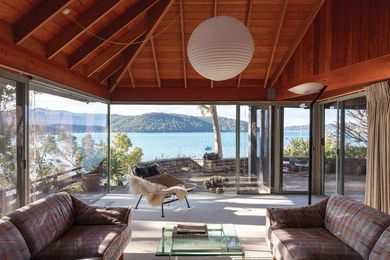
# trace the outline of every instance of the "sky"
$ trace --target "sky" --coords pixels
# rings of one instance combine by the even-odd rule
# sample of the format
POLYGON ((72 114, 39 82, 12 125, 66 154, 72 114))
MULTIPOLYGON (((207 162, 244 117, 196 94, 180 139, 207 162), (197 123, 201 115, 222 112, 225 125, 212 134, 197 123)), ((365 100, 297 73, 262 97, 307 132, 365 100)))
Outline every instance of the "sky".
MULTIPOLYGON (((107 108, 105 103, 86 103, 69 99, 47 94, 39 94, 37 95, 31 95, 30 103, 33 108, 43 108, 55 110, 63 110, 78 113, 105 113, 107 108)), ((123 115, 140 115, 146 113, 156 112, 169 113, 183 114, 197 116, 201 116, 200 110, 199 110, 197 105, 111 105, 111 113, 123 115)), ((309 125, 309 110, 297 108, 286 108, 285 112, 284 121, 284 126, 301 125, 309 125)), ((218 105, 217 107, 219 116, 235 119, 236 115, 236 105, 218 105)), ((241 106, 241 120, 248 121, 248 106, 241 106)), ((335 120, 336 116, 335 109, 334 111, 328 112, 326 117, 328 122, 335 120)))

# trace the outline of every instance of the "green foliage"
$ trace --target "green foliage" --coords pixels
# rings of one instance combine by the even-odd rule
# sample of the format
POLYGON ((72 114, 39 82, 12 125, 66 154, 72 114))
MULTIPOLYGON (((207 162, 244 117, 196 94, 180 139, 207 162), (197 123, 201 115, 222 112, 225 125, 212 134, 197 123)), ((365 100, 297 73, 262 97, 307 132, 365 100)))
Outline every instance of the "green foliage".
POLYGON ((309 148, 309 140, 299 137, 293 137, 295 138, 291 138, 289 143, 285 149, 284 150, 284 155, 286 156, 290 156, 303 157, 308 156, 309 148))
POLYGON ((130 167, 138 164, 141 160, 143 153, 141 148, 135 146, 131 151, 130 148, 134 147, 130 139, 125 133, 119 133, 114 136, 112 143, 111 150, 111 180, 112 184, 120 186, 124 185, 124 183, 128 176, 130 167))
POLYGON ((347 144, 345 148, 345 157, 348 158, 365 159, 367 158, 367 147, 365 146, 355 146, 348 144, 347 144))

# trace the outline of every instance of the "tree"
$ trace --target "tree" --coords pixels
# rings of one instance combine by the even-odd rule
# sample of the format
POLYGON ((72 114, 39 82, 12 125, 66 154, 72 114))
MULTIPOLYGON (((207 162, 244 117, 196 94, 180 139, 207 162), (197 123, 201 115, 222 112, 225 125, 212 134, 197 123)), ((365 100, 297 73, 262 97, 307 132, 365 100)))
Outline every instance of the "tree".
POLYGON ((222 158, 223 156, 222 145, 221 132, 219 122, 217 109, 216 105, 200 105, 199 108, 202 114, 203 115, 210 114, 211 118, 212 126, 213 126, 214 140, 215 152, 219 154, 222 158))
POLYGON ((285 149, 284 150, 284 155, 287 156, 305 157, 308 156, 309 148, 309 140, 299 137, 293 137, 295 138, 291 138, 289 143, 285 149))
POLYGON ((346 111, 346 118, 351 118, 345 124, 345 132, 346 136, 350 138, 353 142, 357 143, 361 143, 367 145, 368 129, 367 114, 367 110, 365 109, 350 109, 346 111))
POLYGON ((125 133, 119 133, 114 136, 111 147, 111 179, 113 184, 119 186, 123 186, 126 179, 129 173, 130 167, 138 164, 141 160, 143 154, 142 149, 138 147, 134 147, 131 151, 129 151, 133 146, 133 145, 130 139, 125 133))

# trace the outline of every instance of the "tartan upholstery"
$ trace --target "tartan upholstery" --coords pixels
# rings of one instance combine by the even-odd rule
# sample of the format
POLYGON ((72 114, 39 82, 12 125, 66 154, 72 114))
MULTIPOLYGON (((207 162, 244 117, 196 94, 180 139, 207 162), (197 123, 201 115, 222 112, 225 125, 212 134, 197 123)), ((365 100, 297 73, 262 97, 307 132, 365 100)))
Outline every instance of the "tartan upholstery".
POLYGON ((271 242, 273 246, 273 253, 276 258, 285 260, 294 259, 306 260, 313 259, 321 260, 336 259, 345 259, 347 260, 362 259, 358 253, 328 232, 325 228, 287 228, 283 229, 277 229, 272 232, 271 237, 271 242))
POLYGON ((383 233, 375 245, 369 257, 370 260, 390 259, 390 225, 383 233))
POLYGON ((8 218, 0 219, 0 259, 5 260, 10 260, 19 259, 21 260, 30 258, 30 253, 28 248, 21 234, 17 228, 13 224, 6 219, 8 218))
POLYGON ((130 218, 130 208, 120 207, 107 207, 91 206, 87 204, 72 196, 72 200, 74 208, 74 212, 73 213, 75 225, 99 225, 122 224, 129 224, 130 218))
POLYGON ((390 224, 390 216, 382 212, 358 202, 340 195, 335 194, 330 197, 326 208, 325 227, 328 231, 358 252, 364 259, 368 259, 370 253, 376 242, 384 231, 390 224))
POLYGON ((36 257, 36 259, 75 259, 95 257, 99 259, 118 259, 126 246, 130 239, 130 229, 129 225, 119 224, 117 225, 74 225, 71 229, 58 239, 43 249, 36 257))
POLYGON ((100 259, 118 259, 131 238, 130 213, 131 208, 123 208, 117 207, 109 208, 90 206, 66 193, 59 193, 45 198, 30 204, 12 213, 0 220, 0 259, 73 259, 77 258, 100 259), (3 248, 4 245, 8 246, 3 248))
POLYGON ((50 243, 56 239, 73 225, 73 218, 72 211, 73 209, 72 200, 69 194, 65 193, 58 193, 39 200, 35 202, 23 207, 8 215, 11 222, 17 227, 24 238, 32 256, 33 257, 41 250, 50 243))
POLYGON ((311 206, 295 208, 268 208, 266 213, 270 222, 269 224, 274 228, 308 228, 323 227, 324 223, 325 213, 328 197, 320 202, 315 204, 311 206))

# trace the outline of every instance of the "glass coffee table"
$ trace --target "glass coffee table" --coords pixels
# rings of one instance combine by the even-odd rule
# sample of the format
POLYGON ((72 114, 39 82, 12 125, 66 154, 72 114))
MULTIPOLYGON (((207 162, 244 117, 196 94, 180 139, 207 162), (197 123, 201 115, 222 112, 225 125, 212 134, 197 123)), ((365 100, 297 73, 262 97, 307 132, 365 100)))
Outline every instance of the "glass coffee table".
POLYGON ((181 256, 196 256, 194 257, 203 256, 230 256, 235 257, 240 256, 245 260, 245 252, 239 239, 233 224, 207 224, 207 237, 174 237, 173 234, 176 224, 167 224, 162 230, 162 237, 156 252, 155 256, 168 256, 170 260, 172 258, 176 259, 181 256))

